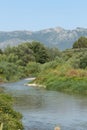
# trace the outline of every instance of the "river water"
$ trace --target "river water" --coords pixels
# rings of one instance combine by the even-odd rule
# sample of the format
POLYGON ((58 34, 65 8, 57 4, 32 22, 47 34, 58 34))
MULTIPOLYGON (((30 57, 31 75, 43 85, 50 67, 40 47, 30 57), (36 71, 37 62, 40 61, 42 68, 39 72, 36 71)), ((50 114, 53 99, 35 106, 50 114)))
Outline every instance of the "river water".
POLYGON ((28 82, 28 81, 24 79, 18 82, 12 83, 3 84, 4 88, 5 88, 5 92, 11 94, 14 98, 15 96, 15 104, 14 106, 15 110, 20 112, 23 114, 23 118, 22 121, 26 130, 54 130, 55 125, 56 126, 58 126, 62 129, 60 130, 87 130, 87 97, 83 96, 70 95, 58 92, 52 91, 47 91, 43 89, 35 88, 23 85, 28 82))

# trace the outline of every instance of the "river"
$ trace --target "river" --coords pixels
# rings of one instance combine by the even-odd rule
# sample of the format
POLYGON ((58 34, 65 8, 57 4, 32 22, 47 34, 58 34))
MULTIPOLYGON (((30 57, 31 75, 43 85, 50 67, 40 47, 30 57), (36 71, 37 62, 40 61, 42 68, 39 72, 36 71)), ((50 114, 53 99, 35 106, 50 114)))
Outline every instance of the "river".
POLYGON ((43 89, 35 88, 23 85, 28 82, 28 81, 24 79, 18 82, 13 83, 9 83, 3 84, 4 88, 5 88, 5 92, 11 94, 14 98, 15 96, 15 102, 14 106, 15 110, 21 112, 23 115, 23 117, 22 121, 26 130, 54 130, 55 125, 56 126, 58 126, 62 129, 60 130, 87 130, 87 97, 83 96, 70 95, 58 92, 52 91, 47 91, 43 89))

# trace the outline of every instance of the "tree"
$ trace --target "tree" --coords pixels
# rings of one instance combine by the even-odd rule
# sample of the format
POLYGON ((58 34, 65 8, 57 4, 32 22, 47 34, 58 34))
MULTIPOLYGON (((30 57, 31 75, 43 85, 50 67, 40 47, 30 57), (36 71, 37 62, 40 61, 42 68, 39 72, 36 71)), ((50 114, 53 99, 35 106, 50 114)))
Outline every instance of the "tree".
POLYGON ((17 74, 17 67, 18 69, 17 65, 13 64, 15 63, 10 63, 5 61, 1 61, 3 62, 0 62, 0 74, 4 75, 5 78, 7 78, 5 79, 9 81, 11 79, 17 74))
POLYGON ((29 43, 24 43, 19 45, 15 47, 13 47, 7 46, 7 47, 4 52, 8 57, 9 58, 7 58, 9 62, 13 62, 14 63, 18 61, 22 61, 20 62, 19 63, 21 64, 19 65, 26 66, 26 64, 30 61, 35 61, 34 52, 33 54, 32 48, 31 50, 28 44, 29 43))
POLYGON ((29 62, 31 61, 35 61, 35 59, 34 54, 32 50, 28 45, 27 43, 22 43, 24 44, 20 44, 18 47, 18 50, 16 54, 17 56, 18 54, 19 59, 22 60, 22 65, 26 66, 25 65, 29 62))
POLYGON ((38 74, 40 72, 41 68, 40 69, 41 65, 40 63, 33 62, 29 62, 26 67, 26 72, 27 76, 31 76, 33 73, 33 76, 37 76, 35 75, 38 74))
POLYGON ((35 56, 36 62, 42 63, 42 64, 48 61, 49 61, 49 56, 47 48, 42 44, 39 42, 33 41, 31 45, 31 49, 33 50, 35 56))
POLYGON ((85 37, 81 37, 73 44, 73 48, 87 48, 87 38, 85 37))
POLYGON ((57 49, 59 48, 47 48, 48 50, 49 58, 51 62, 53 60, 57 57, 61 57, 61 52, 57 49))
POLYGON ((0 54, 3 54, 3 52, 0 48, 0 54))

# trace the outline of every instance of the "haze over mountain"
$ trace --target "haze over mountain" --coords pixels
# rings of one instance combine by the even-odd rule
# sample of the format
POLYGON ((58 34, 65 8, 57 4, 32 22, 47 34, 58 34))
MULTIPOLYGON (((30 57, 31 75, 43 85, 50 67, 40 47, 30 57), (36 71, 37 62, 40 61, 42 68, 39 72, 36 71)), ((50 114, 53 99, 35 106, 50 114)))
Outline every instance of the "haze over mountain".
POLYGON ((67 30, 60 27, 55 27, 57 28, 50 28, 38 31, 14 31, 8 32, 0 31, 0 48, 4 48, 8 45, 14 46, 24 42, 31 41, 36 40, 34 41, 39 41, 49 47, 56 47, 62 50, 69 48, 71 48, 73 44, 79 37, 83 36, 87 36, 87 28, 81 28, 79 27, 75 29, 71 30, 67 30))

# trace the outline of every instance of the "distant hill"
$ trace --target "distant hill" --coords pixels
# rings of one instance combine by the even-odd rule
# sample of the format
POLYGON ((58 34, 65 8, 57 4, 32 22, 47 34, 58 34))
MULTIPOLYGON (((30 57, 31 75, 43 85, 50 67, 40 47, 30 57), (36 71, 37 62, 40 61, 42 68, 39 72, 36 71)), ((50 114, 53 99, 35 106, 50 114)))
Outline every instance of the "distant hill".
POLYGON ((87 36, 87 29, 85 28, 79 28, 79 27, 73 30, 67 30, 60 27, 55 27, 57 28, 51 28, 38 31, 32 32, 34 31, 16 31, 8 32, 0 31, 0 48, 4 48, 8 45, 14 46, 24 42, 30 41, 29 42, 33 40, 42 42, 44 44, 47 46, 52 47, 56 47, 62 50, 69 48, 71 48, 73 43, 81 36, 87 36))

